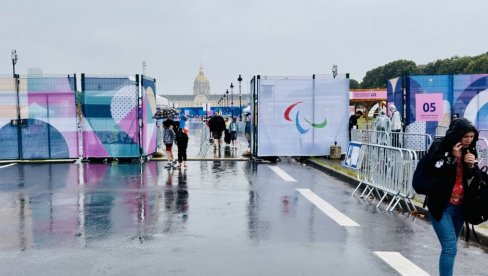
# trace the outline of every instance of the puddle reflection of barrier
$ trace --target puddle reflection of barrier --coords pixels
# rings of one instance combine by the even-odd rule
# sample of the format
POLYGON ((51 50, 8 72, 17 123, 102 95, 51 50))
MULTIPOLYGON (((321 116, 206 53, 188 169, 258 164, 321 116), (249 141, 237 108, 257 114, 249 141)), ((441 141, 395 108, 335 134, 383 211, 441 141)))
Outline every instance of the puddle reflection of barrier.
POLYGON ((352 194, 354 196, 361 186, 365 186, 360 196, 362 198, 368 198, 375 195, 379 201, 376 206, 378 208, 383 201, 389 196, 390 202, 386 209, 388 211, 393 211, 399 203, 409 211, 414 211, 416 208, 412 201, 414 194, 411 184, 417 161, 416 151, 412 150, 372 144, 362 144, 359 154, 357 169, 357 177, 360 182, 352 194))

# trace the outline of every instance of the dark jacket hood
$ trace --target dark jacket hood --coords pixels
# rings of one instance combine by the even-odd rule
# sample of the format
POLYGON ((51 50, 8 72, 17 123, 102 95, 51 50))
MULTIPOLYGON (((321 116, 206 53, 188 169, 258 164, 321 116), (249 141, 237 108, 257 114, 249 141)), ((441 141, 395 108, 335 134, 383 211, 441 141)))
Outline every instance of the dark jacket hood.
POLYGON ((478 131, 472 123, 468 120, 464 118, 460 118, 451 122, 450 126, 446 133, 444 140, 444 149, 451 149, 456 143, 460 142, 463 136, 468 132, 473 131, 475 135, 474 139, 469 147, 474 148, 478 139, 479 135, 478 131))

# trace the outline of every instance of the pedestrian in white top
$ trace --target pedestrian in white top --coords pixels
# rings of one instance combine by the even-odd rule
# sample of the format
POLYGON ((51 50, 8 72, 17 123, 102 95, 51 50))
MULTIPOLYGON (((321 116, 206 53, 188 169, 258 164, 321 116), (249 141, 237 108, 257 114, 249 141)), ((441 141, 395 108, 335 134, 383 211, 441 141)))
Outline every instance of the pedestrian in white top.
POLYGON ((395 147, 401 147, 400 138, 400 134, 398 133, 402 132, 402 122, 400 112, 399 112, 394 104, 389 105, 390 114, 391 112, 390 118, 391 122, 392 142, 392 146, 395 147))

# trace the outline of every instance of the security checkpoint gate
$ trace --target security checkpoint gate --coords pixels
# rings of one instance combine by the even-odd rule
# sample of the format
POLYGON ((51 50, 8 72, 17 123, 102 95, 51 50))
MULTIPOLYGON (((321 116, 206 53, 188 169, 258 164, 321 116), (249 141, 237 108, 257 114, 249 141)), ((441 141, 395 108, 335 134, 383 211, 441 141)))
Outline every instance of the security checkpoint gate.
POLYGON ((386 209, 388 211, 393 211, 398 204, 402 202, 408 211, 413 211, 417 209, 411 200, 414 196, 414 192, 411 185, 414 171, 417 163, 417 155, 413 150, 370 144, 362 144, 360 149, 357 167, 357 177, 360 182, 352 194, 354 196, 360 187, 364 185, 364 188, 360 198, 367 198, 374 193, 379 201, 375 208, 378 208, 388 195, 391 197, 390 202, 386 209))

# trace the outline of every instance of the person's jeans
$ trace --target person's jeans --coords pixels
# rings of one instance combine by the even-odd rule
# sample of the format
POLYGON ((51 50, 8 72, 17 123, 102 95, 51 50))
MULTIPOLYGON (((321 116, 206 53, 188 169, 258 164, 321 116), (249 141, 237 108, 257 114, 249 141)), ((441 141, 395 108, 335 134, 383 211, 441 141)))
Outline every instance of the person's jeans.
POLYGON ((441 220, 438 221, 430 214, 432 224, 441 245, 442 249, 439 261, 439 276, 451 276, 453 273, 454 262, 457 251, 457 242, 464 223, 464 218, 462 212, 462 207, 453 205, 449 203, 442 216, 441 220))

